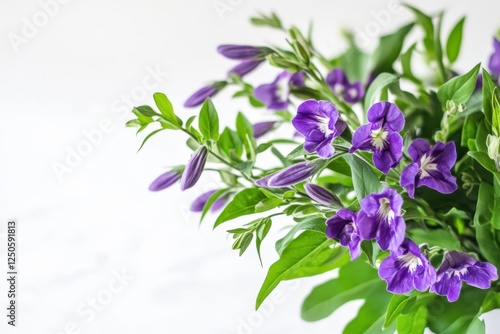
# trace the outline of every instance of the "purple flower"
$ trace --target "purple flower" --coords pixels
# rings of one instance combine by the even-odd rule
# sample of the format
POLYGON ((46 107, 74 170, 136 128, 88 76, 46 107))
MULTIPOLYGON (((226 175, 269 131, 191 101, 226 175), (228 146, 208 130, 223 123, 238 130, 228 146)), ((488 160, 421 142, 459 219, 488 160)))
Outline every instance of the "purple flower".
POLYGON ((271 83, 258 86, 255 90, 255 97, 259 100, 266 104, 267 108, 271 110, 285 110, 289 105, 290 86, 304 86, 304 72, 294 73, 284 71, 276 77, 276 79, 271 83))
POLYGON ((185 107, 195 107, 201 105, 207 99, 216 95, 227 83, 224 80, 219 82, 215 82, 210 85, 203 87, 197 91, 186 100, 184 104, 185 107))
POLYGON ((175 170, 171 170, 171 171, 166 172, 161 175, 154 180, 149 187, 150 192, 151 191, 159 191, 165 189, 169 187, 179 180, 181 178, 181 174, 180 172, 175 170))
POLYGON ((375 167, 387 175, 390 168, 397 166, 402 157, 403 140, 399 132, 404 128, 405 120, 403 115, 396 104, 388 102, 379 102, 372 105, 368 111, 367 116, 370 123, 360 126, 353 135, 351 153, 359 149, 373 152, 373 160, 375 167))
POLYGON ((498 280, 497 270, 495 266, 487 262, 480 262, 467 254, 456 251, 448 251, 445 255, 442 263, 437 272, 437 279, 434 285, 431 287, 430 292, 434 292, 445 297, 446 295, 449 302, 453 302, 457 300, 460 294, 462 283, 463 280, 469 285, 483 289, 488 289, 491 285, 490 280, 498 280))
POLYGON ((358 232, 356 224, 356 214, 348 209, 340 209, 336 215, 329 218, 326 222, 327 225, 326 234, 328 238, 337 238, 342 246, 348 246, 350 252, 351 260, 358 258, 360 254, 360 245, 362 240, 358 232))
POLYGON ((318 185, 309 183, 304 186, 306 193, 313 199, 319 203, 329 206, 331 205, 333 206, 340 207, 341 203, 339 198, 328 190, 318 185))
POLYGON ((427 258, 421 253, 419 248, 414 242, 406 237, 396 252, 393 252, 386 258, 382 262, 379 268, 379 276, 388 283, 387 290, 392 293, 401 294, 407 293, 415 289, 421 291, 425 291, 436 281, 436 271, 427 258))
POLYGON ((263 59, 260 59, 256 60, 247 60, 240 63, 234 67, 230 70, 228 71, 229 75, 234 74, 238 75, 241 77, 249 73, 259 66, 264 60, 263 59))
POLYGON ((360 235, 363 239, 368 240, 376 238, 377 242, 381 249, 396 252, 404 239, 406 226, 401 214, 401 209, 403 200, 400 194, 395 190, 391 188, 385 188, 381 193, 368 195, 364 199, 360 201, 361 210, 358 214, 358 220, 357 224, 360 235))
POLYGON ((273 129, 276 123, 271 121, 269 122, 265 122, 255 123, 253 126, 253 130, 254 138, 256 138, 256 139, 261 137, 273 129))
POLYGON ((453 193, 457 188, 456 179, 451 173, 451 169, 455 163, 457 158, 456 148, 454 142, 442 143, 438 141, 431 149, 429 142, 419 138, 414 140, 407 150, 412 159, 413 163, 409 165, 402 171, 400 181, 401 186, 407 190, 409 197, 414 198, 414 194, 415 188, 422 186, 426 186, 445 194, 453 193))
POLYGON ((243 60, 256 59, 261 57, 269 53, 270 49, 262 47, 258 47, 245 45, 220 45, 217 49, 218 52, 225 57, 230 59, 243 60))
POLYGON ((192 154, 188 162, 182 175, 181 182, 181 190, 183 191, 190 188, 194 186, 199 179, 204 169, 205 164, 208 156, 208 151, 206 146, 201 146, 192 154))
POLYGON ((333 155, 335 151, 332 143, 333 139, 339 136, 344 131, 347 126, 345 122, 340 118, 337 109, 330 102, 326 101, 308 100, 299 105, 296 115, 291 122, 298 132, 305 136, 304 148, 308 153, 317 152, 320 157, 325 158, 329 158, 333 155))
POLYGON ((265 177, 255 181, 255 184, 262 187, 279 188, 287 187, 302 182, 317 173, 323 164, 319 164, 319 159, 312 161, 305 161, 297 163, 274 173, 270 174, 265 177))
MULTIPOLYGON (((191 205, 190 210, 194 212, 202 212, 207 202, 210 198, 216 191, 217 190, 212 190, 205 193, 204 193, 195 199, 191 205)), ((224 198, 218 197, 213 203, 210 209, 213 213, 214 212, 218 210, 226 203, 226 199, 224 198)))
POLYGON ((359 101, 364 97, 365 93, 364 88, 361 82, 357 81, 351 84, 342 69, 336 68, 331 71, 326 78, 326 82, 332 91, 337 95, 343 96, 344 100, 349 103, 355 103, 359 101))
POLYGON ((492 55, 490 57, 488 66, 490 71, 494 74, 499 75, 500 75, 500 41, 496 38, 494 38, 493 41, 494 51, 492 55))

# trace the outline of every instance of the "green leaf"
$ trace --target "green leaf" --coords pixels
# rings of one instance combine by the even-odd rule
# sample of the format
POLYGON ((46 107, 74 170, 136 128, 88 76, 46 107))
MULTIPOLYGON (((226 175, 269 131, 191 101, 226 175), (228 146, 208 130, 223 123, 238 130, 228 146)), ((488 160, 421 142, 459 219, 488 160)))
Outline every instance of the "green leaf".
POLYGON ((240 138, 236 132, 226 127, 220 136, 217 144, 219 148, 226 156, 232 160, 238 160, 241 156, 243 152, 243 145, 240 138))
POLYGON ((255 212, 264 212, 276 208, 283 203, 282 199, 278 198, 265 198, 265 199, 261 201, 255 205, 255 212))
POLYGON ((390 324, 394 322, 400 314, 404 313, 404 310, 410 307, 414 304, 416 300, 416 296, 397 295, 393 295, 390 302, 386 312, 385 320, 382 328, 388 328, 390 324))
POLYGON ((427 244, 431 247, 438 247, 449 250, 455 250, 460 248, 460 242, 454 238, 450 232, 443 229, 424 230, 420 229, 412 229, 407 231, 413 241, 418 244, 427 244))
POLYGON ((429 58, 434 59, 435 57, 434 44, 435 46, 434 38, 435 40, 434 31, 434 27, 433 23, 432 18, 421 11, 407 4, 402 4, 406 7, 411 10, 414 14, 416 18, 416 23, 423 28, 425 34, 423 42, 427 52, 429 58))
POLYGON ((257 252, 261 266, 262 264, 262 260, 260 251, 261 245, 262 242, 267 235, 272 225, 272 221, 271 219, 266 217, 266 218, 261 219, 261 221, 257 230, 256 231, 256 246, 257 252))
MULTIPOLYGON (((301 314, 303 319, 307 321, 316 321, 327 317, 347 302, 359 299, 369 299, 369 296, 375 291, 381 291, 385 292, 385 282, 380 279, 376 270, 360 258, 345 265, 340 268, 338 278, 330 280, 314 288, 303 303, 301 314)), ((384 313, 386 305, 381 310, 380 316, 384 313)), ((383 326, 383 318, 379 329, 383 326)), ((386 292, 389 297, 391 295, 386 292)))
POLYGON ((146 116, 140 112, 137 108, 133 108, 132 111, 138 118, 137 119, 140 125, 143 126, 148 124, 154 122, 153 118, 149 116, 146 116))
POLYGON ((372 193, 376 193, 380 191, 381 185, 379 180, 372 167, 364 161, 353 154, 344 155, 344 157, 350 165, 352 172, 352 176, 354 188, 358 201, 360 201, 368 195, 372 193))
POLYGON ((388 73, 380 73, 375 79, 369 87, 365 97, 364 106, 365 112, 377 101, 382 90, 388 86, 398 81, 399 79, 398 77, 392 74, 388 73))
POLYGON ((412 66, 413 68, 411 61, 413 53, 418 43, 414 43, 406 52, 401 55, 401 62, 403 73, 403 77, 404 77, 420 85, 421 81, 421 80, 415 77, 413 73, 412 66))
POLYGON ((323 217, 319 217, 313 216, 294 225, 285 236, 277 241, 275 247, 277 252, 281 255, 284 249, 295 236, 299 231, 306 230, 312 230, 325 233, 326 227, 326 223, 325 225, 326 219, 323 217))
POLYGON ((418 307, 416 311, 401 315, 397 319, 397 334, 423 334, 425 329, 427 325, 427 319, 428 311, 426 305, 421 305, 423 306, 418 307))
POLYGON ((239 112, 237 116, 236 123, 236 130, 240 139, 243 144, 245 148, 247 159, 251 161, 255 161, 255 156, 256 144, 255 140, 253 136, 253 126, 244 115, 243 113, 239 112))
POLYGON ((410 31, 415 24, 411 23, 402 27, 394 33, 387 35, 381 37, 378 46, 374 52, 372 56, 373 66, 372 65, 374 73, 391 72, 394 62, 399 58, 403 45, 406 36, 410 31))
POLYGON ((446 47, 447 57, 450 63, 454 63, 458 57, 460 51, 462 40, 463 25, 465 21, 465 17, 463 17, 454 27, 450 33, 448 38, 446 47))
POLYGON ((158 129, 152 132, 146 136, 139 148, 137 152, 139 152, 148 140, 156 134, 160 132, 161 131, 166 130, 162 128, 163 129, 158 129))
POLYGON ((499 98, 498 93, 497 87, 495 83, 488 72, 484 69, 482 70, 483 78, 482 96, 483 98, 483 108, 486 121, 487 128, 489 133, 493 122, 493 107, 494 95, 497 99, 499 98))
POLYGON ((466 153, 473 158, 487 170, 495 174, 496 173, 498 172, 495 164, 493 160, 489 157, 487 153, 483 152, 477 152, 479 151, 473 152, 470 151, 466 153))
POLYGON ((259 292, 256 303, 257 310, 265 299, 281 281, 316 275, 326 272, 343 265, 349 262, 349 256, 343 247, 331 247, 335 241, 328 239, 324 233, 309 230, 304 232, 286 246, 279 260, 270 267, 264 282, 259 292))
POLYGON ((205 204, 200 218, 200 224, 201 224, 204 218, 215 201, 222 196, 231 190, 231 188, 223 188, 225 189, 220 189, 216 191, 216 192, 212 194, 205 204))
POLYGON ((463 75, 454 78, 448 81, 441 86, 438 90, 438 97, 443 106, 446 106, 447 101, 453 101, 456 105, 464 104, 469 100, 473 93, 476 85, 476 82, 480 67, 480 64, 477 64, 474 68, 467 73, 463 75))
POLYGON ((494 196, 495 198, 494 188, 489 184, 484 182, 480 185, 474 220, 474 225, 476 229, 476 238, 482 254, 487 260, 498 268, 500 265, 500 250, 497 244, 493 227, 491 223, 494 205, 494 196))
POLYGON ((175 116, 172 104, 165 94, 161 93, 155 93, 153 96, 154 99, 156 104, 162 115, 165 120, 171 123, 175 126, 179 126, 180 124, 179 119, 175 116))
POLYGON ((139 106, 134 109, 138 110, 142 115, 149 117, 156 116, 160 115, 149 106, 145 105, 143 106, 139 106))
POLYGON ((462 129, 461 146, 468 147, 471 152, 476 150, 475 142, 472 146, 472 142, 469 141, 470 139, 475 140, 478 129, 478 124, 484 117, 483 113, 479 112, 476 112, 471 114, 466 117, 465 122, 462 129))
POLYGON ((212 139, 216 141, 219 139, 219 120, 217 112, 213 103, 210 99, 206 99, 200 111, 198 123, 199 129, 203 136, 205 140, 212 139))
POLYGON ((241 216, 247 215, 255 213, 255 206, 261 201, 267 198, 258 188, 247 188, 236 194, 234 198, 228 204, 221 213, 217 219, 215 223, 214 228, 218 226, 223 223, 241 216))

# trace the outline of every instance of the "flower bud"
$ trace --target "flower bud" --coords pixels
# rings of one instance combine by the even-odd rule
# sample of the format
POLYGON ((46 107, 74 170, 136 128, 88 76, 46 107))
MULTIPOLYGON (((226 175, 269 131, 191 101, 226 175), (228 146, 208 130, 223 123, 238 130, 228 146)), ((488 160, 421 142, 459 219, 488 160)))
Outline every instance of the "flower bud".
POLYGON ((182 175, 181 182, 181 190, 183 191, 190 188, 196 184, 200 177, 203 171, 208 155, 208 150, 206 146, 200 146, 191 156, 188 162, 182 175))

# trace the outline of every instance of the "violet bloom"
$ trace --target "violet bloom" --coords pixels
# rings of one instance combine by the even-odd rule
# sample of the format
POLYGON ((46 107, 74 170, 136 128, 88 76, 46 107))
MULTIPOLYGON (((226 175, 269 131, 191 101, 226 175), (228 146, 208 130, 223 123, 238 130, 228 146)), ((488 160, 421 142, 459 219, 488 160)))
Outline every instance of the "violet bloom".
POLYGON ((408 148, 408 152, 413 162, 404 169, 401 174, 400 183, 407 191, 410 198, 414 198, 415 187, 426 186, 445 194, 453 193, 457 188, 456 179, 451 173, 451 169, 455 163, 457 158, 455 143, 453 142, 442 143, 438 141, 432 148, 426 140, 418 138, 414 140, 408 148))
POLYGON ((271 83, 258 86, 255 90, 255 97, 259 100, 266 104, 267 108, 271 110, 285 110, 289 105, 289 100, 290 90, 292 86, 304 86, 304 72, 292 73, 285 71, 276 77, 276 79, 271 83))
POLYGON ((349 250, 352 261, 359 257, 361 251, 360 247, 362 239, 358 233, 356 222, 356 214, 348 209, 340 209, 336 215, 329 218, 326 222, 327 225, 326 234, 328 238, 333 238, 338 239, 341 245, 345 247, 349 247, 349 250))
POLYGON ((318 101, 310 99, 299 105, 296 116, 292 120, 293 125, 298 132, 305 136, 304 149, 310 153, 317 152, 321 158, 329 158, 333 155, 335 151, 332 145, 332 141, 342 133, 348 125, 340 118, 337 110, 329 101, 318 101))
POLYGON ((270 49, 263 47, 259 47, 244 45, 220 45, 217 49, 218 52, 225 57, 231 59, 240 60, 244 60, 255 59, 260 58, 270 52, 270 49))
POLYGON ((206 146, 201 146, 192 154, 186 166, 182 175, 181 182, 181 190, 183 191, 190 188, 196 184, 200 177, 204 169, 205 164, 208 156, 208 150, 206 146))
POLYGON ((200 105, 204 103, 206 99, 214 96, 221 90, 226 86, 227 82, 223 81, 215 82, 210 85, 203 87, 190 96, 185 102, 184 105, 186 107, 195 107, 200 105))
POLYGON ((492 55, 490 57, 488 66, 490 71, 494 74, 499 75, 500 75, 500 41, 496 38, 494 38, 493 41, 494 51, 492 55))
MULTIPOLYGON (((195 199, 191 205, 190 210, 194 212, 202 212, 207 202, 210 198, 216 191, 217 190, 212 190, 205 193, 204 193, 195 199)), ((213 203, 210 209, 213 213, 223 207, 226 202, 225 198, 218 197, 213 203)))
POLYGON ((463 281, 472 286, 483 289, 488 289, 491 285, 490 281, 498 279, 497 270, 495 266, 487 262, 480 262, 467 254, 456 251, 448 251, 445 255, 442 263, 437 272, 437 279, 434 285, 431 287, 430 292, 434 292, 445 297, 446 295, 449 302, 453 302, 457 300, 459 296, 463 281))
POLYGON ((229 75, 234 74, 238 75, 241 77, 249 73, 259 66, 264 60, 263 59, 259 59, 257 60, 247 60, 242 62, 231 69, 228 73, 229 75))
POLYGON ((330 88, 336 95, 343 96, 344 100, 349 103, 353 104, 359 101, 364 97, 365 93, 363 85, 359 80, 351 84, 341 68, 336 68, 329 73, 326 79, 326 82, 330 88))
POLYGON ((370 123, 360 126, 353 135, 352 142, 351 153, 358 150, 373 151, 373 160, 375 167, 387 175, 390 168, 398 165, 402 157, 403 140, 399 132, 404 128, 405 120, 402 113, 396 104, 388 102, 379 102, 372 105, 368 110, 367 117, 370 123))
POLYGON ((268 175, 265 177, 255 181, 255 184, 262 187, 276 188, 280 188, 292 186, 305 180, 317 173, 322 166, 317 159, 313 161, 306 161, 300 162, 268 175))
POLYGON ((171 170, 171 171, 166 172, 161 175, 154 180, 149 187, 150 192, 151 191, 159 191, 165 189, 169 187, 178 181, 181 177, 181 173, 180 172, 175 170, 171 170))
POLYGON ((425 291, 436 281, 436 271, 429 261, 420 251, 419 246, 406 237, 396 252, 393 252, 386 258, 382 262, 379 268, 379 276, 388 283, 387 288, 388 291, 396 294, 404 294, 416 289, 420 291, 425 291))
POLYGON ((311 198, 320 203, 324 205, 337 207, 341 207, 341 203, 339 198, 328 190, 318 185, 309 183, 304 186, 306 192, 311 198))
POLYGON ((364 199, 360 201, 361 210, 358 214, 358 219, 357 224, 359 232, 362 238, 366 240, 376 239, 378 244, 382 250, 390 250, 396 253, 404 239, 406 226, 401 214, 401 209, 403 200, 400 194, 395 190, 391 188, 385 188, 381 193, 368 195, 364 199))
POLYGON ((266 134, 273 129, 274 129, 276 122, 270 121, 269 122, 265 122, 255 123, 253 126, 253 134, 256 139, 261 137, 266 134))

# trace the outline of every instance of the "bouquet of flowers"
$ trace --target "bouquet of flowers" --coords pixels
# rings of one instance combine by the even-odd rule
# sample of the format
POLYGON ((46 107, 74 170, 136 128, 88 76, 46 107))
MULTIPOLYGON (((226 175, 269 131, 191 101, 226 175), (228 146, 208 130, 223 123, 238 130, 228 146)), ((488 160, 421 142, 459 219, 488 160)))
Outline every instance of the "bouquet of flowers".
POLYGON ((187 146, 194 151, 185 166, 176 166, 154 180, 149 190, 160 191, 180 181, 181 191, 194 187, 203 173, 216 173, 224 186, 206 193, 194 200, 190 209, 201 214, 202 220, 209 211, 220 210, 215 227, 237 218, 253 215, 248 223, 228 231, 234 239, 233 249, 243 254, 254 241, 258 253, 277 216, 282 216, 294 225, 275 243, 279 259, 271 265, 256 301, 257 309, 281 281, 311 276, 338 269, 338 276, 314 288, 302 305, 302 319, 313 321, 327 317, 346 302, 362 298, 364 302, 356 317, 345 328, 344 333, 421 333, 427 328, 436 333, 485 333, 485 324, 478 316, 500 306, 500 288, 497 271, 500 266, 500 95, 498 89, 500 70, 500 41, 494 37, 494 50, 485 69, 479 63, 466 73, 455 73, 453 66, 459 55, 465 18, 460 19, 446 35, 442 31, 443 12, 430 16, 411 6, 405 7, 415 15, 415 20, 392 33, 381 37, 375 49, 369 52, 359 47, 352 33, 344 32, 348 48, 332 59, 317 51, 309 31, 305 33, 294 26, 286 27, 276 14, 258 16, 251 20, 254 25, 281 31, 287 38, 283 46, 220 45, 217 50, 221 55, 239 63, 228 72, 226 79, 212 82, 189 97, 183 106, 191 108, 200 106, 200 112, 182 120, 165 94, 154 93, 156 108, 141 105, 132 110, 136 117, 126 125, 139 128, 137 133, 156 127, 145 138, 141 146, 154 135, 167 130, 188 137, 187 146), (233 127, 220 128, 218 112, 212 100, 223 89, 235 89, 234 98, 241 99, 252 108, 267 108, 268 120, 253 124, 240 112, 233 127), (267 63, 282 70, 277 77, 255 87, 245 80, 246 75, 267 63), (416 67, 427 69, 422 75, 415 72, 416 67), (419 29, 421 34, 408 34, 419 29))

